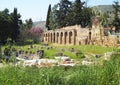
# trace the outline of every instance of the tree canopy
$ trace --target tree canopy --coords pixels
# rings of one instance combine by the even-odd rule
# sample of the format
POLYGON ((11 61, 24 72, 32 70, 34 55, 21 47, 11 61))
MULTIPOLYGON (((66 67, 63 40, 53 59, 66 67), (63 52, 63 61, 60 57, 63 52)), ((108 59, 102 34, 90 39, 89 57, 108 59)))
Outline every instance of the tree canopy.
POLYGON ((84 6, 84 3, 86 2, 81 2, 81 0, 75 0, 75 2, 72 2, 68 0, 60 0, 60 2, 55 5, 54 6, 51 11, 50 18, 49 17, 50 22, 49 27, 50 25, 51 29, 59 28, 69 26, 74 25, 78 24, 76 25, 82 25, 80 26, 84 27, 88 26, 91 22, 92 11, 91 9, 84 6))
POLYGON ((116 31, 120 31, 120 16, 119 18, 120 14, 120 7, 119 2, 114 2, 113 6, 114 10, 114 15, 113 26, 117 27, 116 28, 116 31))
POLYGON ((20 32, 19 31, 21 19, 19 18, 21 17, 20 14, 17 13, 17 8, 14 8, 13 12, 11 13, 10 14, 8 9, 6 9, 2 11, 0 11, 0 34, 1 38, 0 39, 1 43, 6 43, 7 38, 11 38, 13 40, 11 41, 16 41, 20 32))

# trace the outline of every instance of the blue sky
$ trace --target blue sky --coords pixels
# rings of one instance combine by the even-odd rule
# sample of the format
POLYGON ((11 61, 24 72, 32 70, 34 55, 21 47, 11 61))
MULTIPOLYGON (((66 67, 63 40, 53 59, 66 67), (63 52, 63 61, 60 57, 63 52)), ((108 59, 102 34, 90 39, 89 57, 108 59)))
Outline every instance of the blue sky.
MULTIPOLYGON (((3 9, 8 8, 10 11, 11 13, 15 7, 17 8, 19 13, 22 15, 21 19, 23 20, 27 19, 32 18, 33 21, 42 21, 46 20, 46 17, 49 4, 53 5, 52 6, 60 1, 61 0, 0 0, 0 11, 5 10, 3 9)), ((101 5, 108 5, 114 3, 112 2, 117 0, 87 0, 88 4, 88 6, 101 5)), ((69 0, 72 1, 76 1, 74 0, 69 0)), ((84 1, 86 0, 81 0, 84 1)))

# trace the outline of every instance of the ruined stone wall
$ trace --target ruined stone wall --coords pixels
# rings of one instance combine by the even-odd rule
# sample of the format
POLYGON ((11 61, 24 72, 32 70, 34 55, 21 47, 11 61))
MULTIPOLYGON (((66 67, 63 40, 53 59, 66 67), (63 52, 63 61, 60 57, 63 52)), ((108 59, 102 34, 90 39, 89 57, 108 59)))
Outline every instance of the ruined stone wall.
POLYGON ((98 45, 111 46, 115 45, 119 42, 120 38, 120 36, 104 36, 103 29, 103 27, 101 26, 92 26, 92 28, 81 28, 81 26, 79 25, 74 25, 76 26, 71 26, 60 28, 62 29, 51 30, 44 32, 43 41, 45 43, 50 43, 62 45, 74 45, 89 44, 94 44, 98 45))
MULTIPOLYGON (((43 42, 46 43, 51 43, 59 44, 63 45, 61 44, 65 45, 63 44, 75 45, 76 43, 76 39, 77 33, 76 29, 72 29, 69 27, 66 28, 68 29, 64 28, 53 30, 48 31, 44 32, 44 34, 43 39, 44 37, 43 42), (70 29, 69 30, 69 28, 70 28, 70 29)), ((75 28, 76 28, 76 27, 75 26, 75 28)))

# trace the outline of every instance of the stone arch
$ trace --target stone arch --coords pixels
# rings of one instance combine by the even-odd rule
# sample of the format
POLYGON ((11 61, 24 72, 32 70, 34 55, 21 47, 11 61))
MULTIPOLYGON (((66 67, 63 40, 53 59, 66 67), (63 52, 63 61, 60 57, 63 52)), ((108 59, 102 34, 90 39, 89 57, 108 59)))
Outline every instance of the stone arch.
POLYGON ((72 44, 72 38, 73 34, 71 30, 69 33, 69 44, 72 44))
POLYGON ((57 31, 56 43, 58 43, 59 35, 59 33, 57 31))
POLYGON ((67 38, 68 34, 66 31, 64 34, 64 44, 68 43, 67 42, 67 38))
POLYGON ((55 43, 55 31, 53 34, 53 43, 55 43))
POLYGON ((79 45, 81 45, 81 41, 79 41, 79 45))
POLYGON ((93 33, 89 32, 89 40, 91 40, 91 34, 93 33))
POLYGON ((63 40, 63 32, 61 32, 60 35, 60 44, 64 43, 63 42, 62 38, 63 40))

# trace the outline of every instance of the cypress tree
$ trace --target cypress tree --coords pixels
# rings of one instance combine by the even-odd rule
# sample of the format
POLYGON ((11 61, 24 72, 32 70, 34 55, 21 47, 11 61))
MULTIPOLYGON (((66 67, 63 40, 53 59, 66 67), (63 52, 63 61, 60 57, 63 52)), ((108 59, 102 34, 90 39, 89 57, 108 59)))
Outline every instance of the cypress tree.
POLYGON ((46 26, 48 29, 49 30, 53 29, 51 28, 50 27, 50 19, 51 7, 51 3, 48 8, 47 16, 46 21, 46 26))
POLYGON ((12 22, 13 24, 12 25, 13 29, 12 27, 12 32, 11 36, 12 40, 16 41, 18 38, 19 32, 20 34, 19 27, 20 29, 19 24, 19 20, 20 16, 17 12, 17 8, 14 8, 14 10, 11 16, 12 16, 12 22))

